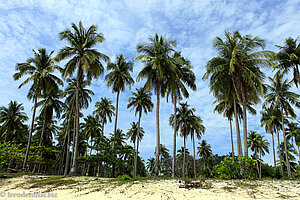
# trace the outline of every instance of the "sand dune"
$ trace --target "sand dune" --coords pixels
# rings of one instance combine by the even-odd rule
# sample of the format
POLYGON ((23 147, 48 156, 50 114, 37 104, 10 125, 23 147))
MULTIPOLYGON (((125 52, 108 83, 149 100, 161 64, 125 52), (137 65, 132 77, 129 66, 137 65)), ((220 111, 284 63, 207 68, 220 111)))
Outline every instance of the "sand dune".
POLYGON ((211 199, 215 200, 232 199, 300 199, 300 181, 275 181, 271 180, 265 181, 229 180, 206 180, 207 183, 212 183, 212 187, 207 189, 202 188, 192 189, 178 188, 183 184, 176 180, 167 180, 136 182, 132 182, 124 184, 117 182, 112 182, 108 179, 88 177, 64 178, 67 180, 76 180, 76 183, 64 185, 35 185, 28 182, 33 179, 43 179, 43 177, 33 176, 24 176, 16 178, 6 179, 0 181, 0 199, 52 199, 63 200, 67 199, 78 200, 86 200, 99 199, 103 200, 110 199, 133 199, 166 200, 211 199))

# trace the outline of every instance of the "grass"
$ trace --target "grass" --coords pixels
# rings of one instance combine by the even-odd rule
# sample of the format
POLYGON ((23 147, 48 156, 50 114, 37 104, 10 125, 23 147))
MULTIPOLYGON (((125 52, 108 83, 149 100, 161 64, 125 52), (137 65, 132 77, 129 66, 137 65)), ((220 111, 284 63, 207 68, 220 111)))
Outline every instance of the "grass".
POLYGON ((30 187, 38 187, 43 186, 54 185, 55 187, 58 186, 68 185, 77 183, 78 182, 71 178, 67 178, 63 176, 50 176, 52 177, 48 177, 40 179, 32 179, 28 181, 29 183, 34 184, 30 187))
POLYGON ((242 182, 235 182, 235 185, 238 187, 246 187, 253 188, 263 186, 260 184, 253 184, 242 182))

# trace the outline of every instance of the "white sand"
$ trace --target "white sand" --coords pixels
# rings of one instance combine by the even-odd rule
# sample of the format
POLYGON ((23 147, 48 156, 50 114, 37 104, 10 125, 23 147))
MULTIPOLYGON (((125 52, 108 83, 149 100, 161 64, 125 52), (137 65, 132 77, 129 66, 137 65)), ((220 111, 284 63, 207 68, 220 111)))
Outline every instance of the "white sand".
MULTIPOLYGON (((200 188, 194 189, 189 189, 179 188, 180 183, 176 180, 167 180, 153 181, 129 183, 121 185, 116 183, 107 182, 108 179, 89 177, 77 177, 78 183, 65 186, 60 186, 56 187, 52 185, 32 188, 32 184, 27 183, 30 177, 26 176, 16 178, 0 180, 0 200, 5 199, 21 199, 27 200, 52 199, 63 200, 67 199, 78 200, 90 200, 99 199, 103 200, 110 199, 118 199, 122 200, 127 199, 156 200, 179 199, 177 200, 200 199, 213 199, 217 200, 230 199, 300 199, 300 181, 268 181, 224 180, 206 180, 206 182, 211 182, 214 187, 207 189, 200 188), (49 191, 51 197, 43 197, 41 198, 24 196, 25 195, 30 193, 32 194, 36 193, 48 195, 49 191), (16 194, 24 194, 23 197, 17 197, 16 194), (15 193, 15 197, 11 196, 15 193)), ((38 178, 37 176, 33 178, 38 178)))

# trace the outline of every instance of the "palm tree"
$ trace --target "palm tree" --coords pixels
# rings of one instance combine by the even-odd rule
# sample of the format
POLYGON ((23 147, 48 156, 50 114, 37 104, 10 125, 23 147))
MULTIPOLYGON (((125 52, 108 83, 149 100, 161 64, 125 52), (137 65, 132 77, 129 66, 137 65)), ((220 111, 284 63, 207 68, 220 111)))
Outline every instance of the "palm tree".
POLYGON ((250 35, 241 36, 238 31, 234 31, 233 34, 229 32, 225 32, 225 41, 218 37, 214 41, 214 46, 217 50, 218 56, 210 60, 206 66, 207 71, 204 77, 207 78, 217 73, 222 72, 231 78, 234 88, 235 93, 239 103, 243 106, 243 125, 244 147, 244 154, 248 156, 247 137, 247 120, 246 111, 247 105, 250 100, 249 92, 251 95, 251 99, 253 103, 257 103, 259 101, 259 97, 264 91, 263 81, 264 75, 260 70, 258 66, 269 66, 273 63, 268 59, 272 58, 273 54, 267 51, 255 51, 259 48, 264 48, 264 41, 258 37, 253 37, 250 35))
POLYGON ((102 124, 102 135, 104 135, 104 129, 105 123, 106 125, 108 121, 111 122, 112 122, 112 117, 115 113, 114 114, 115 108, 112 104, 112 101, 110 99, 106 98, 101 98, 101 100, 100 102, 96 102, 96 105, 95 103, 96 110, 93 111, 93 113, 98 119, 101 118, 102 124))
POLYGON ((0 138, 4 138, 4 142, 12 142, 13 140, 21 142, 23 139, 24 141, 24 136, 20 134, 25 127, 24 122, 28 120, 28 118, 25 112, 23 112, 24 109, 23 104, 20 104, 15 101, 10 101, 10 102, 7 107, 1 106, 0 109, 0 116, 1 132, 4 135, 0 135, 0 138))
MULTIPOLYGON (((140 129, 141 125, 141 120, 142 112, 144 111, 146 115, 149 112, 151 112, 153 108, 153 104, 151 100, 151 93, 146 91, 145 88, 139 88, 141 89, 136 89, 137 92, 131 92, 133 96, 134 97, 129 97, 128 101, 129 101, 127 108, 131 108, 131 112, 134 108, 135 110, 135 115, 139 114, 138 123, 138 129, 140 129)), ((134 168, 134 177, 136 176, 137 168, 137 159, 139 143, 139 140, 137 140, 137 151, 135 151, 134 168)))
POLYGON ((253 157, 256 158, 254 157, 258 158, 258 153, 259 155, 259 160, 260 166, 258 170, 259 178, 261 178, 262 171, 261 168, 261 164, 262 160, 261 158, 262 154, 264 157, 265 153, 265 152, 269 153, 269 148, 268 150, 269 145, 269 141, 268 143, 266 139, 263 139, 263 136, 262 136, 258 133, 255 131, 250 131, 249 134, 248 141, 248 145, 251 151, 255 152, 254 153, 253 157))
POLYGON ((198 149, 197 154, 203 159, 204 163, 203 170, 207 169, 206 168, 207 165, 208 167, 208 162, 210 158, 212 155, 211 145, 207 143, 207 141, 206 140, 202 140, 202 141, 197 148, 198 149))
MULTIPOLYGON (((186 147, 186 139, 187 137, 190 133, 190 124, 188 123, 188 119, 192 116, 194 115, 195 109, 196 108, 189 108, 189 106, 186 101, 186 103, 180 103, 180 108, 177 108, 176 113, 177 113, 176 116, 177 121, 176 126, 177 126, 176 128, 178 131, 179 129, 182 137, 183 137, 184 141, 184 151, 186 147)), ((172 114, 169 119, 169 122, 171 126, 174 126, 174 118, 175 118, 174 114, 172 114)), ((185 152, 184 154, 183 163, 182 174, 183 178, 185 175, 185 152)))
POLYGON ((108 56, 101 53, 94 48, 98 43, 103 43, 105 39, 102 33, 98 33, 97 27, 93 25, 88 28, 89 29, 84 28, 81 21, 79 21, 79 26, 73 23, 72 22, 73 33, 69 28, 59 33, 60 40, 66 40, 70 46, 63 47, 55 58, 59 61, 64 60, 68 58, 72 58, 66 63, 63 75, 65 79, 68 76, 72 76, 77 68, 76 83, 76 89, 75 108, 76 121, 75 126, 76 134, 75 151, 71 170, 70 174, 73 175, 78 174, 78 165, 77 160, 78 150, 79 128, 79 90, 80 84, 83 79, 84 75, 86 74, 89 80, 97 77, 104 73, 104 68, 100 60, 101 58, 105 61, 109 60, 108 56))
POLYGON ((186 99, 187 98, 189 97, 189 93, 186 87, 187 86, 191 88, 192 90, 196 90, 195 78, 195 74, 191 71, 192 67, 190 64, 190 61, 181 56, 181 52, 175 52, 173 56, 174 62, 175 60, 176 68, 175 73, 168 73, 167 76, 165 85, 167 88, 167 97, 171 94, 173 104, 174 106, 174 122, 173 127, 174 131, 173 142, 173 150, 172 171, 172 177, 175 177, 175 169, 176 149, 176 134, 177 136, 176 127, 176 112, 177 100, 181 100, 183 95, 186 99))
POLYGON ((111 138, 112 139, 110 139, 113 144, 115 144, 115 146, 123 146, 127 143, 125 141, 127 137, 126 138, 126 134, 122 131, 124 130, 118 129, 117 129, 116 133, 112 133, 110 134, 111 138))
MULTIPOLYGON (((287 153, 288 157, 287 155, 289 162, 291 162, 295 167, 295 163, 292 162, 296 160, 294 159, 296 159, 294 155, 298 154, 297 153, 297 152, 295 148, 292 144, 287 141, 286 148, 287 146, 286 150, 287 148, 287 153)), ((279 149, 281 149, 280 151, 282 155, 280 155, 284 158, 283 160, 284 164, 288 164, 287 163, 286 157, 285 157, 283 152, 285 152, 285 148, 284 141, 283 143, 282 141, 278 147, 278 152, 279 154, 279 149)))
POLYGON ((265 97, 265 104, 270 103, 274 107, 280 109, 281 115, 281 119, 283 136, 284 140, 285 148, 285 152, 286 162, 288 175, 290 178, 291 174, 290 166, 287 153, 287 149, 286 142, 287 144, 284 124, 284 120, 285 118, 284 113, 287 117, 289 115, 293 118, 297 117, 292 106, 293 105, 297 106, 295 107, 300 107, 299 98, 300 100, 300 95, 290 91, 291 85, 287 80, 283 80, 283 74, 281 74, 277 73, 274 77, 273 79, 269 78, 271 85, 267 85, 269 92, 265 97))
POLYGON ((154 174, 155 172, 155 166, 156 168, 155 163, 155 158, 149 158, 146 164, 147 166, 147 168, 150 174, 154 174))
POLYGON ((294 39, 290 37, 285 40, 285 42, 284 46, 280 46, 276 45, 280 50, 277 54, 277 58, 279 59, 279 62, 277 66, 281 71, 281 68, 283 73, 289 72, 293 67, 293 80, 297 88, 300 81, 299 69, 298 67, 300 64, 300 44, 298 40, 299 39, 299 35, 296 39, 294 39))
POLYGON ((145 63, 145 67, 140 71, 137 77, 138 81, 142 79, 147 79, 144 88, 149 91, 153 89, 156 96, 156 151, 155 172, 158 176, 159 158, 160 134, 159 129, 159 110, 160 96, 164 96, 166 91, 163 86, 163 82, 167 76, 167 74, 172 72, 175 73, 176 66, 173 61, 169 54, 174 51, 173 47, 176 47, 176 43, 175 40, 168 40, 167 38, 160 36, 157 33, 154 38, 149 38, 149 43, 142 43, 137 45, 137 52, 146 54, 144 55, 140 55, 134 58, 134 60, 138 59, 144 63, 145 63))
MULTIPOLYGON (((133 70, 133 62, 127 61, 125 57, 121 54, 116 57, 116 62, 114 63, 109 62, 107 68, 107 69, 111 71, 110 73, 105 76, 105 80, 107 80, 107 86, 112 88, 113 93, 117 92, 116 108, 115 121, 114 130, 114 134, 116 134, 117 128, 118 110, 119 98, 120 92, 124 91, 126 86, 129 86, 130 89, 132 84, 134 84, 134 81, 130 74, 133 70)), ((112 175, 114 178, 114 165, 113 167, 112 175)), ((114 142, 113 144, 113 149, 114 147, 114 142)))
POLYGON ((53 51, 49 54, 47 53, 46 49, 39 49, 37 53, 34 49, 33 52, 35 57, 31 57, 24 63, 16 63, 16 72, 13 76, 14 80, 18 80, 24 76, 28 75, 24 82, 20 84, 19 89, 28 83, 33 82, 30 88, 27 96, 29 99, 33 99, 34 103, 33 110, 31 126, 28 139, 28 143, 27 147, 24 161, 23 166, 23 171, 25 171, 27 166, 27 162, 30 148, 32 135, 34 128, 34 123, 38 98, 40 98, 42 93, 48 86, 59 85, 63 84, 61 80, 56 76, 52 73, 56 70, 61 70, 60 66, 54 65, 54 59, 50 57, 52 57, 53 51))
POLYGON ((288 127, 286 131, 287 135, 287 139, 289 140, 293 140, 291 141, 296 143, 294 144, 296 144, 298 149, 299 160, 300 162, 300 147, 299 149, 300 143, 300 131, 299 122, 290 122, 289 124, 288 122, 288 127))
POLYGON ((202 135, 205 133, 205 128, 203 124, 202 124, 203 122, 201 118, 201 117, 193 115, 191 116, 189 116, 189 118, 187 120, 190 128, 189 128, 191 139, 193 143, 194 159, 194 176, 196 179, 196 162, 195 155, 196 157, 195 148, 195 137, 200 140, 202 135))
MULTIPOLYGON (((271 107, 267 108, 264 108, 264 111, 261 112, 262 117, 261 118, 260 123, 261 121, 261 126, 265 126, 265 130, 266 132, 271 134, 272 136, 273 158, 274 156, 274 170, 276 173, 276 161, 274 141, 274 134, 278 133, 281 128, 280 116, 280 112, 278 109, 271 107)), ((281 172, 283 176, 283 169, 281 157, 280 156, 280 160, 281 172)), ((278 142, 279 140, 279 134, 278 136, 278 142)), ((280 152, 279 157, 281 154, 280 152)), ((279 146, 279 141, 278 144, 279 146)))

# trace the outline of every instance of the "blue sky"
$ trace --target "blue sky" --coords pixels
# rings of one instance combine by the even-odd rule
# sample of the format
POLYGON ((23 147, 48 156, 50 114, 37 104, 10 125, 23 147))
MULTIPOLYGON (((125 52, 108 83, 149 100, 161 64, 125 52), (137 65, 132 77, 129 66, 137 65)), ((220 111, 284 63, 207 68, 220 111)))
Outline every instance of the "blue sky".
MULTIPOLYGON (((224 31, 238 30, 243 34, 251 33, 266 40, 266 49, 277 51, 275 44, 282 45, 286 37, 298 37, 300 28, 299 24, 300 18, 299 10, 300 6, 300 0, 277 1, 279 0, 257 1, 234 0, 228 1, 199 1, 195 0, 187 1, 174 0, 162 1, 158 0, 148 1, 144 0, 110 1, 69 1, 65 0, 55 1, 26 1, 11 1, 0 1, 0 95, 0 105, 7 105, 10 100, 16 100, 24 104, 25 110, 30 116, 32 104, 26 97, 28 86, 18 89, 20 81, 14 82, 12 76, 15 71, 15 63, 23 62, 32 55, 32 49, 45 48, 49 51, 55 50, 55 53, 66 44, 58 39, 58 33, 69 27, 72 22, 77 23, 80 19, 86 27, 95 24, 104 35, 107 40, 97 48, 112 59, 118 54, 123 54, 130 59, 137 55, 136 46, 138 42, 146 42, 148 37, 153 37, 156 32, 177 40, 177 50, 182 51, 182 55, 189 59, 194 67, 194 71, 197 77, 197 91, 191 93, 190 98, 185 100, 197 110, 197 114, 201 116, 206 129, 205 139, 211 144, 213 153, 221 155, 231 151, 230 140, 229 124, 222 116, 213 113, 213 105, 214 97, 209 93, 208 82, 201 79, 205 71, 205 63, 217 54, 212 46, 212 40, 217 36, 223 37, 224 31)), ((142 157, 146 159, 153 155, 155 142, 155 111, 142 118, 142 125, 146 132, 140 148, 142 157)), ((161 133, 161 141, 172 153, 172 129, 168 124, 168 119, 173 110, 172 104, 163 99, 161 103, 160 115, 161 133)), ((95 93, 93 101, 85 114, 91 113, 94 108, 94 104, 102 97, 109 97, 115 103, 116 97, 106 85, 103 76, 93 82, 91 88, 95 93)), ((128 88, 120 97, 120 111, 118 127, 124 130, 130 129, 130 123, 138 119, 126 109, 130 92, 128 88)), ((264 132, 259 123, 260 115, 255 116, 248 116, 248 130, 256 130, 270 140, 270 136, 264 132)), ((143 65, 136 60, 132 76, 136 78, 143 65)), ((113 129, 113 124, 108 124, 105 130, 110 133, 113 129)), ((144 82, 138 82, 133 86, 133 90, 142 86, 144 82)), ((265 157, 265 161, 272 163, 271 153, 265 157)), ((177 141, 177 147, 182 146, 183 142, 179 137, 177 141)), ((271 70, 264 69, 267 75, 271 75, 271 70)), ((192 147, 188 139, 188 148, 192 147)), ((255 107, 260 111, 261 105, 255 107)), ((61 67, 66 62, 61 62, 61 67)), ((297 109, 298 116, 300 113, 297 109)))

